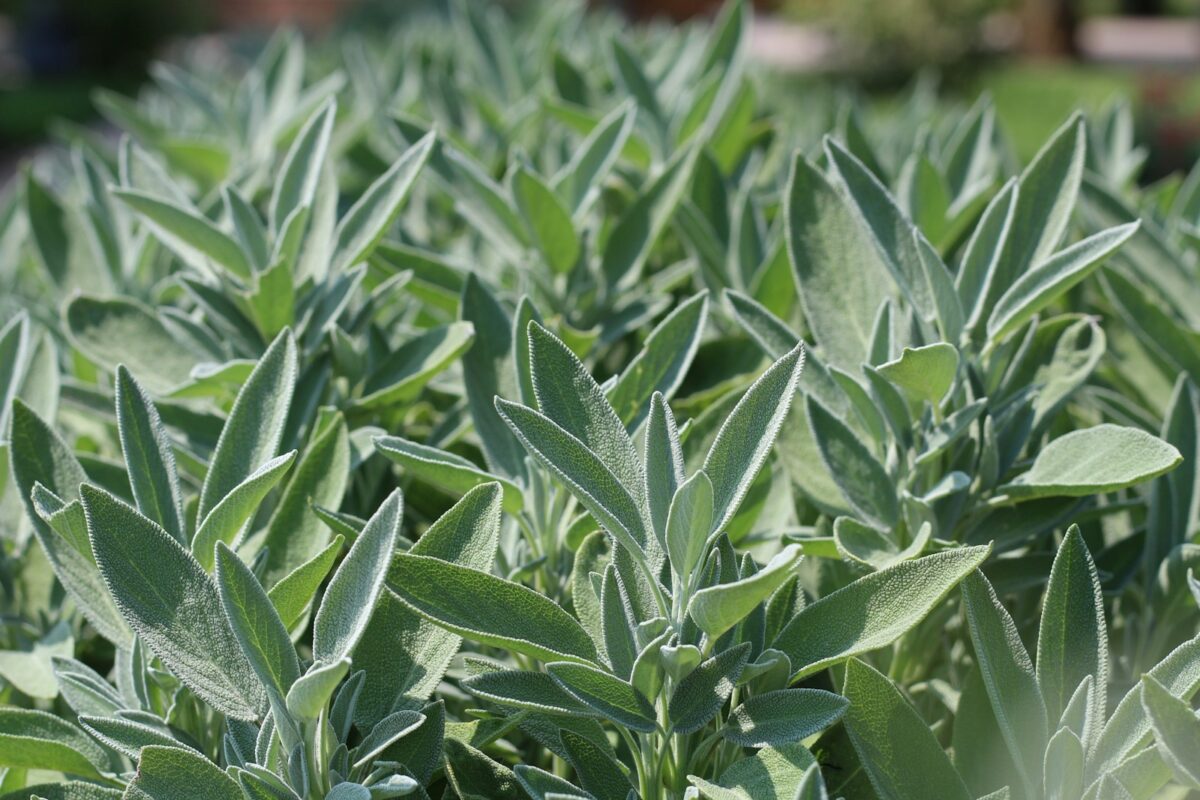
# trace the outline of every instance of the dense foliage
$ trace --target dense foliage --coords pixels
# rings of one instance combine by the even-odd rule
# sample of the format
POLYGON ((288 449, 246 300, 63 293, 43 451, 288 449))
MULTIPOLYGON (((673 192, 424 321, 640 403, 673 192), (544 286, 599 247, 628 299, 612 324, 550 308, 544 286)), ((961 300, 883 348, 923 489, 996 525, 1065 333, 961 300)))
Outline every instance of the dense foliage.
POLYGON ((0 798, 282 800, 412 797, 761 800, 1183 797, 1200 786, 1200 639, 1197 635, 1200 412, 1200 172, 1142 188, 1128 109, 1069 119, 1029 165, 1016 165, 989 101, 951 109, 920 84, 898 109, 861 109, 845 98, 803 109, 775 108, 770 85, 747 67, 746 6, 732 3, 712 28, 634 31, 558 2, 516 25, 485 4, 459 3, 449 21, 411 24, 386 39, 346 38, 314 48, 283 32, 248 66, 210 54, 160 69, 139 100, 103 95, 98 105, 123 133, 115 144, 80 131, 35 163, 0 209, 4 323, 0 333, 0 600, 0 798))

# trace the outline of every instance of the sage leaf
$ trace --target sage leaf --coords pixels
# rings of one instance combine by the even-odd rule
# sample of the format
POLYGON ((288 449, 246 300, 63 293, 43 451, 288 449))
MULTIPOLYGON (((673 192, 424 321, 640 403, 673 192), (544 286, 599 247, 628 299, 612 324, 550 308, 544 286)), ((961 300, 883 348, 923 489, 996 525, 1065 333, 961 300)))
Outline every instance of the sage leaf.
POLYGON ((334 274, 344 271, 366 259, 399 213, 402 204, 436 144, 436 134, 431 132, 406 151, 388 170, 378 177, 341 219, 334 235, 335 241, 331 270, 334 274))
POLYGON ((687 734, 695 732, 712 720, 731 696, 750 655, 751 644, 747 642, 724 651, 701 663, 677 684, 668 703, 668 715, 673 731, 678 734, 687 734))
POLYGON ((549 661, 566 658, 587 664, 595 662, 597 655, 593 642, 578 622, 551 600, 523 586, 477 570, 422 555, 396 554, 387 578, 387 586, 403 602, 417 613, 446 629, 477 642, 509 648, 514 651, 549 661))
POLYGON ((203 756, 185 749, 159 746, 148 746, 142 749, 136 776, 127 789, 125 796, 129 800, 182 800, 196 796, 196 792, 202 787, 206 797, 216 800, 244 800, 238 785, 221 769, 203 756))
POLYGON ((602 716, 632 730, 649 733, 656 729, 655 711, 648 700, 635 688, 625 680, 595 667, 586 664, 567 662, 553 662, 546 665, 547 672, 563 690, 580 702, 593 709, 602 716))
POLYGON ((274 457, 281 440, 296 381, 297 371, 296 345, 290 331, 284 330, 266 351, 238 394, 214 451, 199 499, 197 514, 202 520, 223 499, 264 462, 274 457))
POLYGON ((843 696, 817 689, 782 689, 755 695, 733 709, 722 733, 725 739, 744 747, 776 746, 799 741, 821 731, 837 722, 844 715, 849 704, 843 696))
POLYGON ((703 469, 713 483, 714 530, 722 530, 730 522, 766 459, 785 419, 804 364, 804 349, 801 343, 772 364, 748 389, 723 423, 705 458, 703 469))
POLYGON ((999 489, 1019 500, 1056 496, 1084 496, 1114 491, 1146 481, 1173 469, 1183 458, 1175 447, 1141 430, 1106 423, 1089 428, 1073 431, 1057 438, 1040 450, 1030 469, 999 489))
POLYGON ((216 545, 216 568, 215 581, 225 614, 246 658, 264 687, 271 689, 280 697, 285 697, 292 684, 300 677, 300 664, 286 627, 273 606, 266 592, 250 570, 225 543, 216 545))
POLYGON ((157 522, 181 544, 187 544, 187 536, 183 519, 182 503, 173 450, 156 408, 144 390, 123 366, 118 366, 116 374, 115 401, 120 439, 132 490, 139 509, 144 515, 157 522))
POLYGON ((715 639, 740 622, 771 595, 780 586, 792 576, 803 555, 802 547, 797 544, 790 544, 772 558, 760 571, 736 581, 703 588, 693 596, 688 607, 688 614, 709 637, 715 639))
POLYGON ((967 800, 973 797, 935 737, 918 713, 890 680, 863 662, 853 659, 847 663, 843 694, 850 703, 843 720, 851 741, 875 787, 887 797, 932 797, 967 800))
POLYGON ((107 586, 127 623, 148 647, 193 691, 216 709, 236 719, 256 719, 265 704, 265 695, 224 614, 215 584, 190 554, 161 528, 105 491, 86 485, 81 489, 81 499, 96 560, 107 586))
POLYGON ((364 632, 383 586, 401 523, 403 502, 401 493, 397 490, 391 494, 370 519, 331 579, 314 622, 313 639, 313 655, 318 661, 336 662, 349 655, 364 632))
POLYGON ((990 547, 969 547, 944 552, 905 562, 863 577, 804 608, 785 626, 771 646, 787 655, 793 667, 792 681, 819 671, 827 666, 889 644, 919 622, 961 581, 986 559, 990 547))

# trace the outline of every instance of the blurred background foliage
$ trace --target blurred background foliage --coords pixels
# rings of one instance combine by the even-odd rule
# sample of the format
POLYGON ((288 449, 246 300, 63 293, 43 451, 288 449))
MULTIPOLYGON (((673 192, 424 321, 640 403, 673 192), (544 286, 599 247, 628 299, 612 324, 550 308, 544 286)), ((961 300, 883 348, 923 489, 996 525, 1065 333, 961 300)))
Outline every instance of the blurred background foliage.
MULTIPOLYGON (((1152 179, 1194 162, 1200 133, 1200 0, 758 0, 756 26, 770 35, 756 36, 754 55, 774 68, 770 77, 803 113, 810 98, 845 89, 884 111, 906 93, 918 76, 936 85, 938 95, 948 102, 970 103, 982 92, 990 93, 1019 159, 1025 162, 1076 106, 1097 112, 1121 98, 1132 104, 1137 138, 1150 146, 1152 159, 1143 175, 1152 179)), ((93 120, 92 94, 98 86, 132 94, 146 78, 146 64, 222 33, 220 48, 234 54, 256 52, 269 31, 283 23, 298 24, 318 40, 334 30, 356 29, 377 37, 413 15, 445 13, 445 2, 431 0, 0 0, 0 184, 6 183, 20 158, 61 123, 93 120)), ((715 13, 714 0, 590 0, 598 11, 613 10, 650 24, 668 24, 715 13)), ((515 15, 536 16, 538 4, 522 0, 476 0, 503 3, 515 15)))

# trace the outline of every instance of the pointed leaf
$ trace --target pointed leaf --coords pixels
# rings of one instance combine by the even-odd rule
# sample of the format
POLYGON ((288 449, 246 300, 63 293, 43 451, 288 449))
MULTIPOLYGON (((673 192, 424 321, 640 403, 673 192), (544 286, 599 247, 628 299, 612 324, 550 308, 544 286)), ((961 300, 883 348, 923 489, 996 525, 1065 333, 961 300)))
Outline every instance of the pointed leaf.
POLYGON ((339 223, 335 235, 336 242, 331 268, 334 274, 344 271, 366 259, 395 219, 417 176, 429 158, 436 141, 436 134, 431 132, 403 153, 391 167, 371 184, 355 204, 348 210, 339 223))
POLYGON ((82 502, 97 564, 124 618, 145 644, 186 685, 216 709, 236 719, 256 719, 267 698, 225 617, 215 585, 191 555, 161 528, 103 490, 86 485, 82 489, 82 502))
POLYGON ((280 334, 266 351, 238 394, 214 451, 199 499, 196 515, 203 520, 213 508, 262 464, 276 455, 283 432, 296 381, 297 371, 296 346, 290 331, 286 330, 280 334))
POLYGON ((313 631, 313 656, 317 661, 333 662, 349 656, 366 628, 383 587, 401 523, 403 503, 401 492, 396 489, 373 515, 330 581, 315 619, 313 631))
POLYGON ((863 577, 807 606, 786 625, 772 645, 790 658, 794 670, 793 681, 851 657, 888 645, 918 623, 961 581, 984 561, 991 547, 968 547, 948 551, 905 562, 863 577), (850 627, 844 623, 849 619, 855 622, 850 627))
POLYGON ((731 696, 750 655, 751 644, 747 642, 724 651, 701 663, 676 685, 668 705, 668 718, 675 733, 687 735, 699 730, 714 718, 731 696))
POLYGON ((855 750, 879 796, 893 798, 936 798, 948 800, 970 800, 972 796, 924 720, 890 680, 863 662, 852 660, 847 664, 843 693, 850 704, 843 721, 855 750))
POLYGON ((762 603, 793 574, 803 555, 802 547, 797 544, 790 544, 777 554, 760 570, 752 575, 730 583, 724 583, 702 589, 693 596, 688 607, 688 614, 710 638, 715 639, 737 624, 762 603))
POLYGON ((181 544, 187 544, 180 492, 172 447, 153 402, 127 369, 118 365, 115 383, 115 402, 119 435, 132 490, 139 509, 145 516, 157 522, 181 544))
POLYGON ((300 664, 288 632, 265 591, 249 568, 222 542, 216 548, 216 582, 221 602, 228 620, 245 656, 264 687, 274 690, 279 697, 284 697, 300 675, 300 664))
POLYGON ((597 668, 583 664, 566 662, 555 662, 547 665, 547 671, 557 684, 570 695, 613 722, 636 731, 649 733, 654 731, 656 727, 654 708, 644 696, 629 683, 616 676, 597 668))
POLYGON ((388 588, 416 612, 448 630, 475 641, 501 647, 548 661, 566 657, 584 663, 595 662, 595 645, 578 622, 554 602, 524 586, 495 577, 487 573, 426 556, 397 553, 387 580, 388 588))
POLYGON ((723 530, 733 517, 770 452, 789 409, 804 362, 804 349, 801 343, 775 362, 752 384, 723 423, 705 459, 703 468, 713 484, 715 530, 723 530))

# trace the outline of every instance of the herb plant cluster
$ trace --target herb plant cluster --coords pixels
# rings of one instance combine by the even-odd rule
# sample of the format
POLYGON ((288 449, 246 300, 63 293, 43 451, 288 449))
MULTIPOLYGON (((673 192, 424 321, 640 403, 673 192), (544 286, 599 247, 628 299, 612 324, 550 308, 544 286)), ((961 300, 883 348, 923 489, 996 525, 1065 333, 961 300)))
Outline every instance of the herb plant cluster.
POLYGON ((405 797, 457 800, 929 800, 1147 800, 1199 791, 1200 565, 1200 171, 1143 187, 1128 108, 1069 119, 1029 165, 1015 164, 989 100, 957 109, 918 84, 900 107, 882 110, 840 95, 797 112, 747 62, 748 4, 732 2, 712 27, 636 30, 562 2, 516 22, 488 4, 459 2, 447 18, 411 22, 383 40, 350 34, 316 46, 283 31, 249 64, 200 56, 160 68, 140 98, 97 97, 120 140, 69 129, 0 205, 0 308, 0 800, 366 800, 405 797))

